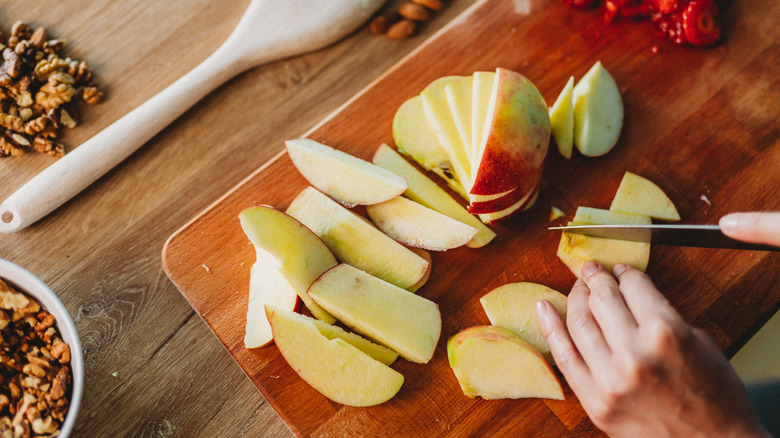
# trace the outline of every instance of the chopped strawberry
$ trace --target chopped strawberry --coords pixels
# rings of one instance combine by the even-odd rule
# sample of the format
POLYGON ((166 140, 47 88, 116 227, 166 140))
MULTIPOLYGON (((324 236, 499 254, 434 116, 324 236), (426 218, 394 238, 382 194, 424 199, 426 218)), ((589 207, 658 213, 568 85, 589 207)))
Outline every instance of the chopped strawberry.
POLYGON ((598 4, 600 0, 563 0, 563 3, 570 7, 574 9, 582 9, 580 10, 595 8, 598 4))
POLYGON ((680 9, 680 0, 647 0, 646 3, 652 11, 662 14, 670 14, 675 12, 680 9))
POLYGON ((678 13, 673 13, 669 14, 654 14, 651 16, 656 25, 660 35, 667 38, 673 42, 681 45, 686 42, 686 38, 684 34, 683 19, 682 14, 678 13))
POLYGON ((717 18, 719 10, 713 0, 692 0, 688 6, 682 14, 685 39, 692 44, 698 46, 710 46, 716 43, 720 38, 721 32, 721 28, 717 18))

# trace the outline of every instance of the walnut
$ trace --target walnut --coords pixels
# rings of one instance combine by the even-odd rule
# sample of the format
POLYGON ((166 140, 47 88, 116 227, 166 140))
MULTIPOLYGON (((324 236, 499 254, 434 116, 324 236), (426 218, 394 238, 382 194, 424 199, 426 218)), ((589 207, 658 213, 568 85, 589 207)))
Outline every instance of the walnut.
POLYGON ((103 101, 104 97, 104 93, 96 87, 92 86, 85 86, 82 90, 82 100, 88 104, 92 105, 97 104, 103 101))
POLYGON ((44 28, 40 27, 34 31, 29 40, 30 44, 39 49, 41 49, 46 41, 47 37, 47 34, 44 28))
POLYGON ((25 133, 32 136, 43 131, 47 126, 49 119, 45 116, 40 116, 24 124, 24 129, 23 129, 25 133))
POLYGON ((5 113, 0 113, 0 126, 7 129, 18 132, 23 131, 24 126, 24 122, 22 118, 17 115, 13 115, 5 113))
POLYGON ((44 153, 54 156, 59 157, 63 156, 65 152, 63 145, 49 139, 42 137, 40 135, 36 136, 33 142, 33 147, 37 152, 44 153))
POLYGON ((2 51, 3 59, 2 67, 0 67, 0 72, 6 75, 12 79, 18 78, 21 73, 22 67, 22 60, 19 54, 15 51, 9 48, 7 48, 2 51))

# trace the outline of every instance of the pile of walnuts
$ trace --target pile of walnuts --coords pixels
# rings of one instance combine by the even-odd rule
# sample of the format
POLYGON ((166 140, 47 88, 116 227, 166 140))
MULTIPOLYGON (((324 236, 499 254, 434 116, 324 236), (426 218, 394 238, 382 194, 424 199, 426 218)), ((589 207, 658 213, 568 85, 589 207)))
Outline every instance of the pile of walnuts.
POLYGON ((34 31, 24 22, 16 22, 7 40, 0 32, 0 51, 2 55, 0 62, 0 157, 22 155, 29 149, 59 157, 65 153, 64 146, 56 141, 62 127, 74 128, 77 123, 73 104, 79 100, 93 105, 102 102, 104 95, 92 81, 92 72, 85 62, 61 57, 60 53, 64 46, 64 41, 57 39, 48 39, 45 29, 39 28, 34 31))
POLYGON ((70 350, 57 331, 54 316, 41 308, 38 302, 13 288, 0 279, 0 437, 18 437, 57 436, 70 404, 68 398, 72 376, 70 365, 70 350))
POLYGON ((429 21, 434 13, 443 10, 445 6, 444 0, 411 0, 403 3, 398 7, 397 12, 381 15, 375 18, 370 24, 370 28, 373 33, 378 35, 383 34, 393 39, 405 39, 415 34, 420 23, 429 21))

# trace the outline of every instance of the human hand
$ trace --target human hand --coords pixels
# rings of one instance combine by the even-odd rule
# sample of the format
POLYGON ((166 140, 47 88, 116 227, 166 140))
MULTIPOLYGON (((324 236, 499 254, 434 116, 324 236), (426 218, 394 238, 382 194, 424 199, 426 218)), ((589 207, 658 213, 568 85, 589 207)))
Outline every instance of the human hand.
POLYGON ((614 437, 747 437, 770 436, 759 423, 750 405, 743 385, 719 348, 707 333, 686 323, 654 285, 647 275, 627 265, 615 265, 614 277, 596 262, 587 262, 582 269, 582 279, 578 279, 569 294, 566 325, 549 302, 541 301, 536 304, 539 321, 557 365, 595 425, 614 437))
POLYGON ((780 247, 780 212, 750 212, 748 213, 733 213, 722 217, 719 222, 720 227, 723 233, 732 238, 748 242, 767 244, 780 247))

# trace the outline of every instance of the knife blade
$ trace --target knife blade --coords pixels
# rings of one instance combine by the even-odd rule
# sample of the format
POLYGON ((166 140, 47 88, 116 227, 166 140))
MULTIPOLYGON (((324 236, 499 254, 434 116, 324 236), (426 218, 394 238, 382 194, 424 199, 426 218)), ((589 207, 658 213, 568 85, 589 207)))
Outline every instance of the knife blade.
POLYGON ((576 225, 551 227, 547 230, 556 230, 595 237, 650 243, 661 245, 733 249, 770 251, 780 251, 780 248, 768 245, 749 243, 733 239, 723 234, 718 225, 652 224, 654 225, 576 225))

